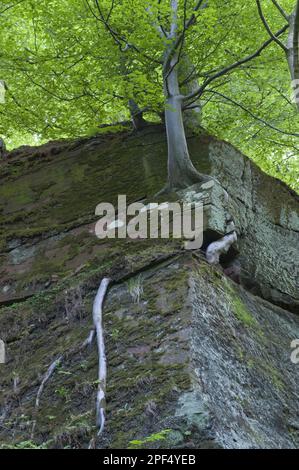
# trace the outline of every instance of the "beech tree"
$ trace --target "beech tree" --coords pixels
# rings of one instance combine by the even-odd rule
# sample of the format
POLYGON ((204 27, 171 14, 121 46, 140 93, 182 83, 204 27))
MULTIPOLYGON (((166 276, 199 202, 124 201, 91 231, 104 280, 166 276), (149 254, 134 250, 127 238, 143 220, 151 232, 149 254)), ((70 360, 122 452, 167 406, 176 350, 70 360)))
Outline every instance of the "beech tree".
POLYGON ((280 176, 295 187, 298 167, 298 114, 291 100, 288 64, 294 81, 298 74, 298 40, 298 6, 294 0, 269 1, 227 0, 53 0, 49 2, 33 0, 8 1, 5 8, 0 9, 2 28, 0 39, 0 76, 7 84, 7 102, 0 106, 0 134, 13 143, 29 141, 28 136, 38 141, 51 138, 70 137, 101 132, 100 124, 126 121, 131 111, 137 127, 147 120, 165 120, 168 149, 168 189, 182 188, 199 181, 205 181, 208 177, 198 173, 190 160, 185 129, 191 125, 193 133, 201 130, 200 124, 215 134, 230 141, 249 154, 267 171, 280 176), (284 58, 281 48, 287 53, 288 63, 284 58))

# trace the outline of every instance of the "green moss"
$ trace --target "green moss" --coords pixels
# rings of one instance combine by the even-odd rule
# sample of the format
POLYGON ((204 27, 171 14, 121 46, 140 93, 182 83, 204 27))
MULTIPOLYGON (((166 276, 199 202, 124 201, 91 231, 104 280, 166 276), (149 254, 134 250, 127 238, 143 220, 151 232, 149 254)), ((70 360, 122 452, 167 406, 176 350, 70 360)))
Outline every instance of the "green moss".
POLYGON ((31 440, 26 440, 28 441, 24 441, 14 444, 0 444, 0 449, 46 449, 46 443, 40 444, 38 444, 31 440))
POLYGON ((262 371, 265 376, 270 379, 273 385, 279 390, 283 390, 285 387, 282 374, 279 370, 272 365, 263 361, 256 359, 256 363, 258 368, 262 371))
POLYGON ((243 302, 239 297, 235 297, 231 299, 233 310, 233 311, 238 320, 243 324, 248 327, 253 327, 257 326, 257 322, 250 312, 249 312, 247 308, 243 302))
POLYGON ((240 349, 239 359, 243 362, 245 362, 247 367, 255 373, 263 374, 263 377, 271 381, 272 384, 279 390, 284 390, 285 386, 282 373, 275 367, 269 362, 271 360, 268 358, 264 360, 258 357, 254 356, 248 356, 246 351, 242 352, 240 349))
POLYGON ((241 298, 240 294, 233 285, 230 280, 228 280, 226 276, 222 276, 221 280, 222 282, 222 287, 224 284, 233 312, 236 317, 244 326, 253 328, 255 327, 259 329, 259 326, 257 321, 253 316, 241 298))
POLYGON ((172 432, 172 429, 166 429, 152 434, 142 439, 129 441, 129 445, 128 448, 131 449, 145 448, 149 445, 151 448, 153 444, 162 443, 161 441, 163 441, 167 440, 168 435, 172 432))
POLYGON ((10 184, 8 183, 1 185, 0 192, 0 197, 2 201, 7 201, 7 204, 10 204, 13 209, 17 208, 17 207, 26 205, 34 201, 35 197, 34 194, 23 179, 20 179, 10 184))
MULTIPOLYGON (((44 375, 51 359, 64 354, 63 370, 57 370, 45 388, 40 409, 37 416, 37 436, 36 445, 40 445, 39 437, 47 439, 47 447, 67 447, 86 446, 96 432, 94 424, 95 420, 94 401, 96 389, 94 385, 97 377, 97 359, 95 350, 75 352, 87 336, 91 325, 91 305, 100 280, 105 275, 126 280, 143 270, 147 272, 145 277, 146 293, 153 302, 150 310, 145 302, 142 307, 128 305, 128 318, 124 315, 121 319, 114 314, 119 306, 119 298, 110 304, 109 297, 105 306, 105 332, 107 340, 107 354, 110 371, 107 386, 108 405, 107 412, 113 447, 125 446, 141 432, 144 437, 156 431, 151 429, 146 410, 146 402, 155 401, 163 416, 171 416, 176 398, 182 390, 189 390, 191 385, 188 363, 160 364, 162 353, 157 351, 161 342, 166 335, 176 331, 172 319, 160 314, 156 296, 163 298, 162 290, 166 291, 171 301, 170 310, 182 309, 181 290, 186 283, 186 274, 178 270, 178 274, 173 275, 173 271, 160 273, 160 269, 166 269, 168 265, 160 261, 176 252, 176 243, 144 241, 133 242, 126 240, 112 242, 91 259, 89 255, 82 271, 66 277, 66 265, 68 260, 100 242, 85 231, 77 235, 70 234, 58 241, 50 254, 39 253, 35 258, 30 273, 26 278, 26 282, 59 272, 61 276, 48 290, 36 295, 25 302, 17 304, 1 311, 1 319, 5 316, 5 329, 11 332, 11 321, 16 332, 10 351, 15 361, 11 367, 20 378, 23 394, 29 393, 31 398, 25 401, 24 411, 31 422, 34 416, 34 398, 40 379, 44 375), (84 293, 83 315, 79 322, 75 319, 68 322, 65 318, 65 289, 81 286, 84 293), (152 352, 141 358, 132 357, 127 351, 131 346, 147 344, 152 352), (74 408, 78 414, 77 419, 70 415, 74 408), (159 271, 152 266, 159 261, 159 271), (122 430, 128 424, 129 430, 122 434, 122 430), (34 354, 30 353, 34 343, 34 354)), ((30 428, 18 427, 18 407, 10 413, 11 426, 21 430, 13 438, 13 444, 23 442, 30 433, 30 428)), ((7 396, 11 393, 11 370, 2 377, 7 396)))

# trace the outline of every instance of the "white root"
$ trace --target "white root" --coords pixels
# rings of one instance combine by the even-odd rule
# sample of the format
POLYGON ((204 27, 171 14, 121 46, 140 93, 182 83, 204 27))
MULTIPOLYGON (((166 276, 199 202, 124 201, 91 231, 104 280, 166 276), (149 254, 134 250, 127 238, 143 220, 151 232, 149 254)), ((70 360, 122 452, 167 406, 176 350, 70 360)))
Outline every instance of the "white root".
POLYGON ((58 365, 62 362, 63 356, 61 356, 53 362, 48 369, 41 383, 36 397, 35 408, 37 409, 39 406, 40 398, 44 389, 45 386, 48 381, 53 374, 58 365))
POLYGON ((209 245, 206 251, 206 258, 209 264, 213 264, 214 265, 219 264, 220 256, 223 253, 227 253, 230 247, 233 243, 237 241, 237 235, 235 231, 230 234, 226 235, 222 238, 214 242, 209 245))
MULTIPOLYGON (((46 384, 53 374, 56 368, 59 366, 63 359, 63 356, 60 356, 50 365, 41 383, 37 393, 35 404, 35 413, 37 413, 39 407, 40 399, 46 384)), ((33 439, 35 431, 36 423, 36 419, 33 420, 31 434, 31 439, 33 439)))
POLYGON ((102 312, 104 299, 110 282, 110 278, 103 278, 95 298, 93 306, 93 322, 97 337, 98 357, 98 385, 96 409, 96 423, 99 430, 98 435, 102 433, 105 423, 105 397, 106 385, 107 367, 105 349, 104 337, 102 323, 102 312))
POLYGON ((92 344, 95 337, 96 333, 95 329, 92 329, 89 334, 85 341, 83 343, 81 347, 83 348, 81 349, 83 349, 91 345, 92 344))

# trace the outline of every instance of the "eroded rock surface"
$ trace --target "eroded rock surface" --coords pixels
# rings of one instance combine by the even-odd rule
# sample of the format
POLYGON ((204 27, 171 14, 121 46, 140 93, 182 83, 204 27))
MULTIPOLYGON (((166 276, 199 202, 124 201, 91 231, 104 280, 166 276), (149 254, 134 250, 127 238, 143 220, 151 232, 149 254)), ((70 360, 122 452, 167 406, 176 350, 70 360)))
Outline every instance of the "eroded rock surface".
POLYGON ((116 203, 118 194, 127 194, 128 203, 145 198, 149 200, 163 185, 166 179, 166 149, 163 129, 154 126, 136 134, 121 133, 73 142, 52 143, 37 149, 23 148, 11 154, 0 166, 1 235, 0 336, 6 343, 7 365, 0 365, 0 446, 87 447, 93 441, 97 447, 221 447, 227 448, 298 447, 298 365, 291 362, 291 341, 299 336, 298 297, 298 266, 299 208, 297 195, 280 182, 264 174, 249 160, 228 144, 205 135, 189 139, 193 160, 200 171, 212 174, 220 183, 208 197, 209 224, 206 228, 203 250, 194 253, 183 250, 181 241, 117 240, 99 240, 94 236, 95 206, 102 201, 116 203), (81 349, 92 324, 91 311, 92 301, 103 275, 111 277, 112 283, 105 303, 104 320, 108 363, 107 428, 101 439, 95 439, 95 400, 97 373, 96 348, 81 349), (206 263, 203 251, 207 243, 227 232, 228 213, 234 219, 239 242, 217 268, 206 263), (65 358, 43 391, 38 412, 34 408, 38 387, 51 362, 61 355, 65 358), (219 207, 223 189, 228 196, 219 207), (155 438, 162 433, 165 440, 155 438))
MULTIPOLYGON (((158 126, 153 126, 137 134, 122 133, 73 142, 51 143, 36 149, 24 148, 12 153, 7 161, 0 164, 0 207, 3 230, 0 238, 1 258, 1 274, 0 301, 8 301, 32 294, 59 277, 63 277, 81 266, 86 259, 90 261, 101 249, 94 236, 95 206, 102 201, 116 203, 118 194, 126 194, 128 203, 145 198, 151 198, 163 185, 166 179, 166 149, 164 131, 158 126)), ((289 310, 298 312, 299 256, 298 252, 299 230, 298 196, 284 184, 264 174, 247 158, 227 143, 219 141, 209 136, 204 135, 199 137, 190 137, 189 142, 193 160, 200 171, 208 173, 216 177, 229 196, 229 209, 235 221, 239 238, 240 263, 242 267, 242 281, 248 289, 289 310)), ((217 204, 213 209, 213 225, 223 226, 224 211, 217 204)))

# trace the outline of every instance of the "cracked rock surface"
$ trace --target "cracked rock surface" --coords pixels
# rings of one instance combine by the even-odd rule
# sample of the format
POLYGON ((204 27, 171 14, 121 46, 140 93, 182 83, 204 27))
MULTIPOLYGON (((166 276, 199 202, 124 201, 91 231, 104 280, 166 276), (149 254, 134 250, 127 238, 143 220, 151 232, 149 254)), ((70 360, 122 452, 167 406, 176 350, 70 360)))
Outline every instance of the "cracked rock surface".
POLYGON ((106 431, 96 442, 97 447, 111 448, 144 447, 195 448, 298 448, 299 404, 298 364, 291 362, 291 341, 299 337, 298 245, 299 235, 299 197, 284 184, 266 175, 232 146, 207 135, 189 137, 189 142, 193 160, 199 171, 213 175, 219 182, 212 191, 208 188, 206 242, 226 234, 230 216, 235 223, 238 239, 235 249, 215 267, 207 264, 203 251, 184 251, 179 240, 99 240, 94 236, 95 206, 102 201, 116 203, 118 194, 127 194, 128 203, 150 197, 162 187, 166 179, 166 148, 163 130, 157 125, 136 134, 119 133, 73 142, 66 141, 50 143, 38 148, 22 148, 10 154, 7 160, 0 163, 0 207, 2 231, 0 237, 0 336, 6 343, 7 364, 0 366, 0 447, 87 448, 91 440, 96 437, 95 408, 97 369, 96 348, 80 349, 92 326, 91 312, 93 299, 102 277, 109 276, 112 280, 104 308, 104 323, 108 366, 106 431), (34 406, 38 388, 50 364, 62 354, 65 359, 44 388, 37 415, 34 406), (31 436, 32 422, 36 422, 34 436, 31 436), (154 439, 162 430, 164 439, 154 439))

